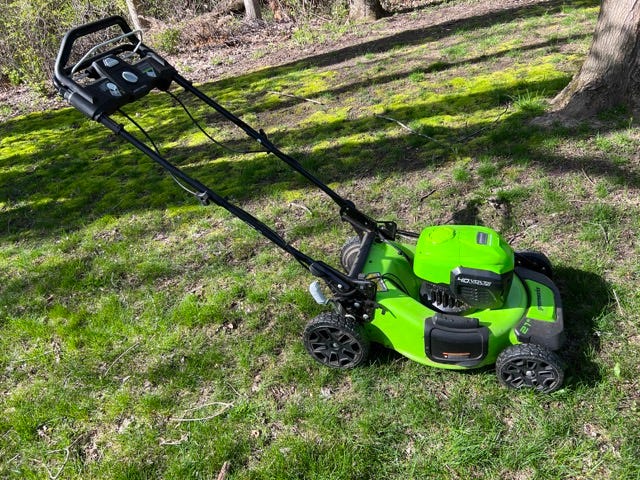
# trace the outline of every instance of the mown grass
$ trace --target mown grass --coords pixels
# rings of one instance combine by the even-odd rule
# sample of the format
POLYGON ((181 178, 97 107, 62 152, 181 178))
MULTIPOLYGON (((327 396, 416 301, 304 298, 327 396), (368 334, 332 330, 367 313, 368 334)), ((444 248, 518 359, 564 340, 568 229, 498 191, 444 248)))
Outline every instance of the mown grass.
MULTIPOLYGON (((586 52, 597 12, 595 2, 553 2, 387 37, 298 62, 204 85, 206 91, 268 134, 321 178, 373 216, 397 220, 405 228, 417 230, 434 223, 481 223, 497 229, 516 247, 542 250, 553 260, 563 297, 569 341, 563 355, 568 363, 566 388, 548 397, 500 389, 493 372, 455 373, 430 369, 378 348, 366 366, 341 373, 317 366, 305 353, 299 336, 307 320, 320 311, 306 291, 310 275, 250 229, 218 208, 203 208, 139 153, 69 109, 17 117, 0 126, 0 387, 0 475, 4 478, 216 478, 225 461, 230 463, 229 479, 456 478, 639 478, 638 312, 638 209, 637 128, 622 112, 613 112, 594 128, 538 130, 528 123, 569 80, 586 52), (380 116, 392 117, 425 136, 415 135, 380 116), (280 92, 321 101, 320 105, 267 92, 280 92)), ((327 199, 271 156, 234 154, 212 147, 165 95, 144 98, 135 117, 159 143, 160 149, 194 175, 264 219, 305 252, 336 265, 341 242, 351 235, 327 199)), ((218 139, 241 149, 252 145, 216 116, 193 106, 218 139)))

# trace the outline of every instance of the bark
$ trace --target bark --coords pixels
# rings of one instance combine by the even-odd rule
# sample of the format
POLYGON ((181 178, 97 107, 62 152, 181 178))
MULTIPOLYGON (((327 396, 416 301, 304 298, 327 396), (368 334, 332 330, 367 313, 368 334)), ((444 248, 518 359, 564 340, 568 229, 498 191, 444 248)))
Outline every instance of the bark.
POLYGON ((259 0, 244 0, 245 14, 245 19, 251 21, 261 20, 261 13, 260 9, 259 0))
POLYGON ((126 0, 127 10, 128 8, 129 15, 133 24, 134 28, 138 30, 145 29, 149 27, 149 22, 145 21, 141 14, 141 4, 140 0, 126 0))
POLYGON ((241 13, 244 9, 244 0, 224 0, 217 3, 211 10, 211 15, 216 16, 220 16, 225 15, 231 13, 241 13))
POLYGON ((386 15, 386 12, 381 5, 379 0, 349 0, 349 17, 353 20, 376 20, 386 15))
POLYGON ((605 110, 622 106, 634 111, 638 110, 640 95, 640 0, 603 0, 590 50, 579 72, 565 88, 552 100, 553 116, 563 121, 576 122, 585 119, 605 110))

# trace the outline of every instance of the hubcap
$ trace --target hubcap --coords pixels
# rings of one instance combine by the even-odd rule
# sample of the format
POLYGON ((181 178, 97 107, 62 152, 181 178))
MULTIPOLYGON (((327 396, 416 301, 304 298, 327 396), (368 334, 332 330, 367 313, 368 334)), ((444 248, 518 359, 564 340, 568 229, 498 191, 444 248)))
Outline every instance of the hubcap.
POLYGON ((542 391, 552 390, 558 380, 558 372, 554 366, 547 362, 535 359, 524 358, 514 359, 505 365, 502 369, 501 375, 504 382, 513 388, 517 388, 530 387, 542 391))
POLYGON ((309 336, 310 353, 320 362, 334 367, 345 368, 349 367, 357 361, 362 352, 359 341, 352 334, 337 327, 323 326, 315 329, 309 336))

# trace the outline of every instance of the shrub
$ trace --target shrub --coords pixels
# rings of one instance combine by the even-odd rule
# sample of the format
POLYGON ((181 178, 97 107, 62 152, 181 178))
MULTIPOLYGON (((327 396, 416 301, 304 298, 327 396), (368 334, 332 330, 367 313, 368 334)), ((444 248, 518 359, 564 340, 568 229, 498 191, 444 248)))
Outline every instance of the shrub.
POLYGON ((65 2, 46 0, 25 0, 9 2, 5 0, 2 4, 3 14, 0 18, 0 73, 8 78, 12 84, 24 83, 40 91, 48 88, 61 38, 66 31, 73 26, 116 13, 123 13, 124 6, 107 0, 87 1, 72 0, 65 2))

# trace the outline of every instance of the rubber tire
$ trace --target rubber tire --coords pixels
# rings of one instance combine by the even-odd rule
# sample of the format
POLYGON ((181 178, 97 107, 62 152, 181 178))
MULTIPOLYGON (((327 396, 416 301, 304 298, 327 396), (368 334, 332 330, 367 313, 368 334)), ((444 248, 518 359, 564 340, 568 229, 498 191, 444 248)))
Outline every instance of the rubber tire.
POLYGON ((337 369, 350 369, 361 365, 368 357, 370 349, 370 342, 363 332, 361 327, 352 319, 343 317, 334 312, 324 312, 311 320, 304 329, 303 336, 304 345, 310 356, 320 364, 337 369))
POLYGON ((540 252, 534 251, 518 251, 516 254, 516 266, 521 266, 533 270, 546 276, 550 279, 553 278, 553 269, 551 261, 549 260, 547 256, 540 252), (518 256, 523 257, 521 261, 518 256))
POLYGON ((533 344, 516 344, 508 347, 499 354, 496 363, 496 373, 501 384, 509 388, 516 389, 531 388, 542 393, 550 393, 559 389, 562 385, 564 378, 564 370, 561 359, 552 351, 542 346, 533 344))
POLYGON ((360 248, 361 242, 358 236, 349 238, 341 248, 340 261, 342 266, 346 272, 346 273, 350 273, 351 268, 356 260, 360 248))

